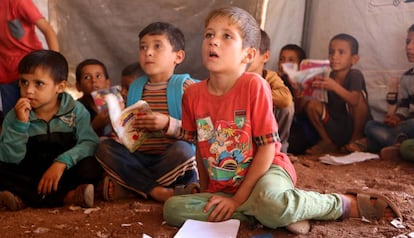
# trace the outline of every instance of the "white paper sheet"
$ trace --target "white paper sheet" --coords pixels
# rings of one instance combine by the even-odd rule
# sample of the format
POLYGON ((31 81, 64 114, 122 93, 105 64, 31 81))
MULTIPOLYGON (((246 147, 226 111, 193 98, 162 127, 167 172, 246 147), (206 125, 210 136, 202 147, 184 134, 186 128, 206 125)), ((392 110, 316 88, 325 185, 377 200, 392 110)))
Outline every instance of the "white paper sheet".
POLYGON ((343 156, 333 156, 328 154, 321 157, 319 159, 322 163, 334 165, 339 165, 350 164, 364 161, 372 159, 379 159, 379 155, 377 154, 370 153, 364 152, 353 152, 353 153, 343 156))
POLYGON ((240 220, 232 219, 226 221, 220 222, 210 222, 200 221, 188 219, 180 229, 174 237, 175 238, 195 238, 193 237, 202 238, 210 238, 214 237, 227 238, 236 238, 240 224, 240 220))

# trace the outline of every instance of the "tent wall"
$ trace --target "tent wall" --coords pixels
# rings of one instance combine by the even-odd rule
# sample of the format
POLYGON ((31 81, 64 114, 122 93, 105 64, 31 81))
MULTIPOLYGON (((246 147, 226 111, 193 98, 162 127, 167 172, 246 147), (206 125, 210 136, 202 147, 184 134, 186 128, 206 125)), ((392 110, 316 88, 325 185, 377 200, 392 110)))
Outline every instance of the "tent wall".
POLYGON ((300 46, 302 45, 302 35, 305 11, 306 4, 306 0, 269 0, 267 3, 264 29, 268 34, 271 39, 271 56, 266 66, 268 68, 277 71, 277 65, 280 49, 287 44, 296 44, 300 46))
MULTIPOLYGON (((328 58, 328 45, 331 37, 339 33, 349 33, 358 39, 360 46, 360 61, 354 66, 363 71, 368 87, 369 99, 375 119, 382 120, 386 107, 385 96, 387 89, 387 81, 392 77, 398 77, 411 66, 407 61, 405 54, 405 40, 407 28, 414 23, 414 3, 402 0, 242 0, 235 1, 229 0, 202 1, 184 0, 157 0, 153 1, 135 0, 95 0, 91 1, 77 0, 33 0, 57 30, 62 52, 68 59, 72 73, 79 62, 87 58, 96 58, 102 60, 107 66, 113 83, 118 83, 121 71, 124 66, 137 60, 138 46, 138 33, 145 26, 154 21, 168 21, 180 27, 185 34, 187 55, 184 63, 177 68, 177 72, 188 72, 197 78, 204 78, 207 74, 201 62, 201 44, 204 18, 211 9, 231 4, 245 9, 254 15, 268 33, 272 41, 271 57, 267 65, 268 68, 275 70, 280 48, 285 44, 292 43, 303 46, 309 58, 324 59, 328 58)), ((74 77, 71 73, 70 78, 73 83, 74 77)))

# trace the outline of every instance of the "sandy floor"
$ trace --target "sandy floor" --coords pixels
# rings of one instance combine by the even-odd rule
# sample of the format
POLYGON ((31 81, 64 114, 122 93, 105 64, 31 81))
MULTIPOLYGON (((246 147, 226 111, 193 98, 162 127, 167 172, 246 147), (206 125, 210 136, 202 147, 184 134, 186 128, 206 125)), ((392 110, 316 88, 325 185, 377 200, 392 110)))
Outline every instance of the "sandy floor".
MULTIPOLYGON (((359 219, 332 222, 312 221, 311 231, 306 237, 383 237, 389 238, 402 234, 407 234, 414 231, 414 164, 401 161, 397 159, 393 160, 374 160, 348 165, 335 166, 322 164, 314 157, 305 157, 299 156, 294 164, 298 174, 298 187, 307 190, 313 190, 324 193, 337 192, 343 192, 349 188, 367 188, 371 191, 379 192, 388 197, 398 205, 403 215, 405 229, 397 229, 387 222, 364 223, 359 219)), ((1 237, 97 237, 101 238, 110 237, 141 237, 143 233, 153 237, 173 237, 178 229, 164 224, 162 217, 162 205, 151 201, 138 199, 120 201, 112 203, 98 200, 95 208, 86 210, 75 207, 65 207, 54 209, 33 209, 29 208, 16 212, 0 211, 0 231, 1 237)), ((258 225, 253 226, 242 224, 237 237, 299 237, 282 228, 275 230, 266 229, 258 225)))

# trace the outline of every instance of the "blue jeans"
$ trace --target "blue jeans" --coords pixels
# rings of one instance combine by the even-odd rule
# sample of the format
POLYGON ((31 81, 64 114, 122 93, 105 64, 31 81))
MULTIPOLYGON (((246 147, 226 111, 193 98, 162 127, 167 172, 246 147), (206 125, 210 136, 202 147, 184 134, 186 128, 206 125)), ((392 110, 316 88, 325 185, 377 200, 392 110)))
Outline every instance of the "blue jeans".
POLYGON ((403 121, 395 127, 391 127, 386 125, 382 122, 371 120, 373 121, 368 121, 365 127, 365 134, 368 140, 368 150, 374 152, 378 152, 384 147, 390 146, 396 143, 401 142, 400 140, 410 138, 414 138, 414 119, 410 119, 403 121))
POLYGON ((111 139, 101 141, 96 152, 97 159, 108 174, 115 178, 119 183, 132 190, 146 197, 155 186, 173 187, 177 185, 186 185, 190 183, 199 181, 196 167, 194 147, 189 143, 184 141, 177 141, 169 146, 166 151, 160 154, 147 154, 137 151, 133 153, 129 152, 126 147, 111 139))
MULTIPOLYGON (((272 165, 268 172, 258 180, 249 197, 233 214, 232 218, 246 221, 254 217, 262 224, 273 229, 286 226, 294 222, 308 219, 325 220, 335 220, 342 217, 343 212, 341 195, 335 194, 322 194, 315 192, 296 189, 289 175, 285 170, 278 166, 272 165)), ((192 219, 206 221, 211 211, 205 213, 203 210, 209 199, 214 194, 210 193, 202 193, 198 194, 190 194, 170 197, 164 204, 164 218, 169 225, 176 226, 180 226, 184 223, 186 219, 192 219)), ((219 193, 216 195, 231 196, 230 194, 219 193)))

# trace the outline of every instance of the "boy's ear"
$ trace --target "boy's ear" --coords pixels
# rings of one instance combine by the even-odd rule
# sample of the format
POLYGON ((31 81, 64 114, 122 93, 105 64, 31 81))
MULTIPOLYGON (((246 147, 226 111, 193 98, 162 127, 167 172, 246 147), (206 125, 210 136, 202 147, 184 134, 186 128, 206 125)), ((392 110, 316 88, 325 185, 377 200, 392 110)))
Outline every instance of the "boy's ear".
POLYGON ((358 62, 360 58, 358 54, 354 54, 353 56, 352 54, 352 65, 354 65, 358 62))
POLYGON ((62 80, 59 84, 58 82, 57 89, 57 93, 59 94, 65 91, 67 85, 67 81, 65 79, 63 82, 62 80))
POLYGON ((252 63, 255 58, 256 54, 258 53, 256 49, 251 47, 244 49, 246 50, 245 52, 245 56, 242 61, 242 63, 247 64, 252 63))
POLYGON ((176 59, 174 61, 175 64, 177 65, 181 63, 181 61, 182 63, 185 57, 185 52, 184 50, 180 50, 176 52, 176 59))
POLYGON ((263 56, 264 63, 267 63, 270 57, 270 51, 269 50, 267 51, 263 54, 264 58, 263 56))

